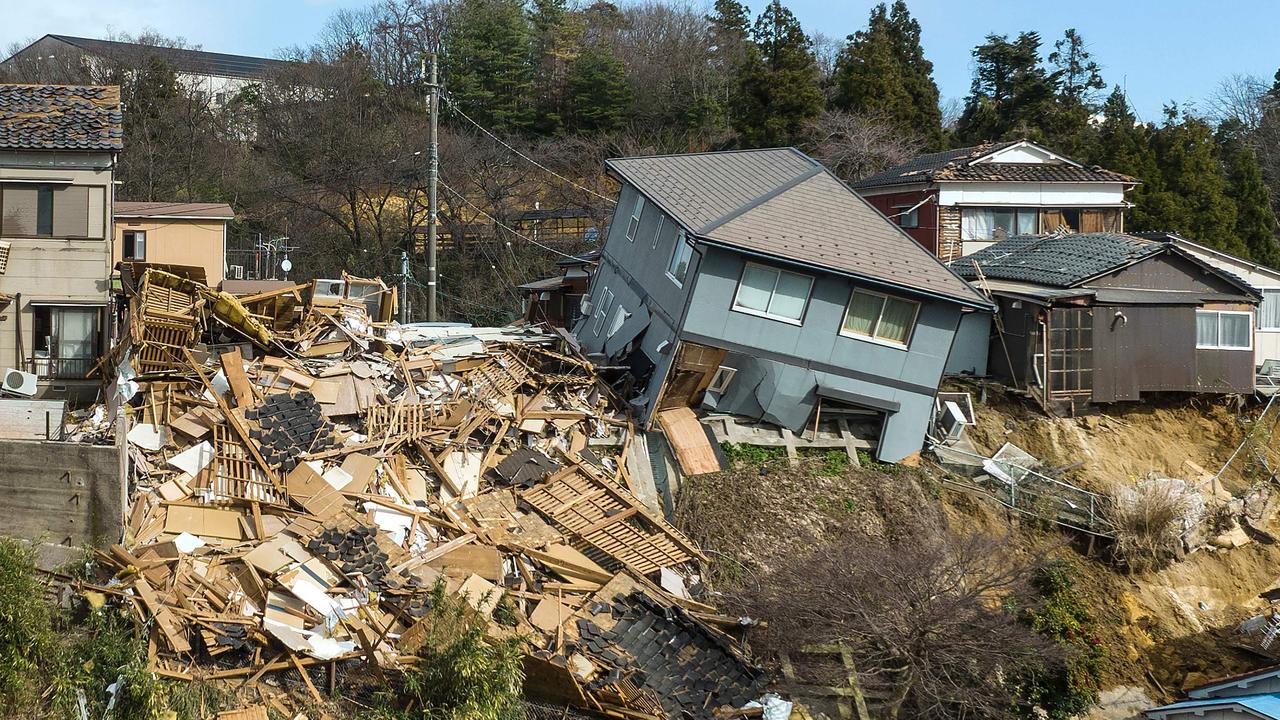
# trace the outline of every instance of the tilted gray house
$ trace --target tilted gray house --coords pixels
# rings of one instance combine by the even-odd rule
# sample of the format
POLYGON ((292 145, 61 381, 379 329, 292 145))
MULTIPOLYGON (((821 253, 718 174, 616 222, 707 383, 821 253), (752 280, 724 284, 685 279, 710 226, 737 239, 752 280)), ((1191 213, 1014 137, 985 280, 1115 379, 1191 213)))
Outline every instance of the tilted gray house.
POLYGON ((815 161, 794 149, 775 149, 612 159, 606 169, 623 184, 590 291, 587 312, 574 331, 584 349, 630 365, 639 389, 634 402, 641 419, 649 423, 657 410, 688 405, 758 419, 799 431, 806 427, 818 406, 845 406, 877 412, 883 419, 877 454, 880 460, 897 462, 920 450, 940 378, 963 314, 991 309, 985 298, 815 161))

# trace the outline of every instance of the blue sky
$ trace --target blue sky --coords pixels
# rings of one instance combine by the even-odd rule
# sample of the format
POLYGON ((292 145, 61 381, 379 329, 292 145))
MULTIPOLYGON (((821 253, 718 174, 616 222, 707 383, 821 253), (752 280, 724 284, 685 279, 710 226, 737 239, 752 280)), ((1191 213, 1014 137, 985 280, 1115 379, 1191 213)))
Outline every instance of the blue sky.
MULTIPOLYGON (((1143 120, 1158 119, 1163 102, 1201 102, 1223 78, 1234 73, 1254 74, 1269 80, 1280 65, 1280 43, 1275 41, 1275 29, 1280 26, 1280 2, 1213 2, 1185 0, 1075 0, 1071 3, 1004 0, 909 0, 909 7, 922 24, 924 46, 944 98, 962 98, 968 91, 972 73, 971 50, 986 34, 1038 30, 1050 44, 1068 27, 1076 27, 1084 36, 1110 84, 1122 83, 1143 120)), ((208 50, 272 57, 279 48, 308 44, 335 9, 366 4, 357 0, 81 0, 2 0, 7 20, 0 29, 0 46, 49 33, 102 36, 106 29, 132 33, 147 27, 171 36, 180 36, 208 50)), ((863 26, 872 3, 867 0, 789 0, 788 4, 808 30, 839 39, 863 26)), ((751 0, 752 7, 758 10, 766 0, 751 0)))

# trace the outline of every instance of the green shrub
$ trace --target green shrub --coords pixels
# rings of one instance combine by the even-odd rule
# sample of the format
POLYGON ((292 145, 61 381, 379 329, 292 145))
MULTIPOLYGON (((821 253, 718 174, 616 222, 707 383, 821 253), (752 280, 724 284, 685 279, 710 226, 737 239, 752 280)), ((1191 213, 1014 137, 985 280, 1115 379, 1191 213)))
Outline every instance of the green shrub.
POLYGON ((1074 585, 1073 571, 1069 565, 1059 562, 1038 569, 1033 579, 1033 585, 1043 599, 1041 606, 1027 610, 1025 618, 1034 629, 1058 643, 1066 652, 1064 662, 1050 664, 1021 679, 1019 698, 1029 706, 1038 707, 1049 720, 1066 720, 1082 714, 1098 702, 1101 677, 1107 660, 1107 652, 1096 634, 1094 618, 1074 585))
POLYGON ((512 637, 497 639, 488 637, 486 625, 465 601, 447 594, 441 582, 432 591, 432 608, 426 642, 417 652, 419 659, 406 673, 399 689, 400 698, 385 698, 383 717, 441 720, 523 720, 524 712, 522 701, 524 638, 512 637), (415 709, 411 713, 390 707, 415 709))
POLYGON ((30 696, 40 682, 40 663, 54 654, 56 635, 53 628, 53 612, 43 599, 44 585, 37 576, 34 560, 34 548, 14 538, 0 537, 0 698, 0 702, 11 709, 31 700, 30 696))

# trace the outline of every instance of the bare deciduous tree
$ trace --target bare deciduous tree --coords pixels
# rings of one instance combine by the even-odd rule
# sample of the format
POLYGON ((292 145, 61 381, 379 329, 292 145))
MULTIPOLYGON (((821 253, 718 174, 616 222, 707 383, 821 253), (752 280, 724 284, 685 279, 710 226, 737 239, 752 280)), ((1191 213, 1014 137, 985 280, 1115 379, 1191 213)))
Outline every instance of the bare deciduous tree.
POLYGON ((829 110, 811 122, 807 128, 810 139, 809 152, 844 180, 854 180, 903 162, 918 154, 923 147, 923 142, 896 129, 893 124, 877 116, 829 110))
POLYGON ((1223 79, 1205 101, 1210 116, 1219 122, 1231 120, 1238 121, 1244 131, 1252 131, 1258 128, 1262 120, 1264 112, 1264 99, 1269 88, 1267 83, 1255 75, 1237 73, 1223 79))
POLYGON ((1061 649, 1018 620, 1016 608, 1024 606, 1033 595, 1027 582, 1032 570, 1008 554, 1004 537, 950 533, 939 523, 927 523, 906 535, 891 539, 856 537, 840 539, 806 557, 795 557, 765 579, 760 590, 747 598, 745 609, 754 616, 770 618, 762 639, 769 650, 793 652, 814 644, 841 643, 852 649, 863 684, 880 686, 888 695, 884 718, 985 718, 1006 717, 1014 701, 1013 679, 1060 656, 1061 649))

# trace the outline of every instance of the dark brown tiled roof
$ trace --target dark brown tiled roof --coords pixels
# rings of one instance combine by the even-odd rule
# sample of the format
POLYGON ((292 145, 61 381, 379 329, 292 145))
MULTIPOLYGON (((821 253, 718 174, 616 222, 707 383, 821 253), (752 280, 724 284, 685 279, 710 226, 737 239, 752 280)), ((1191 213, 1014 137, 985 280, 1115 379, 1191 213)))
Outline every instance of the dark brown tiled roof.
POLYGON ((1112 182, 1135 183, 1135 178, 1098 167, 1084 167, 1065 164, 1033 163, 983 163, 948 167, 938 170, 933 175, 934 181, 970 181, 1055 182, 1112 182))
POLYGON ((990 305, 979 293, 819 164, 793 148, 612 159, 607 165, 696 236, 705 241, 936 296, 979 307, 990 305))
POLYGON ((148 201, 116 201, 114 208, 115 216, 121 218, 143 218, 154 217, 204 219, 234 219, 234 212, 228 204, 223 203, 162 202, 148 201))
POLYGON ((123 149, 123 133, 119 86, 77 86, 0 84, 0 148, 24 150, 54 150, 117 151, 123 149))
POLYGON ((902 164, 853 182, 850 186, 860 189, 934 182, 938 181, 1015 182, 1110 182, 1137 183, 1138 179, 1094 166, 1090 167, 1069 163, 977 163, 973 162, 1024 141, 1017 140, 997 143, 990 143, 923 155, 902 164))

